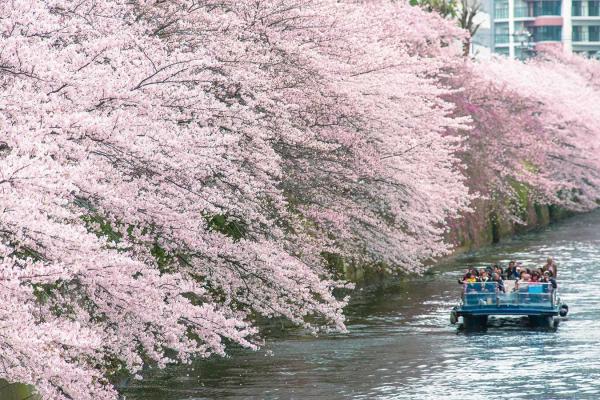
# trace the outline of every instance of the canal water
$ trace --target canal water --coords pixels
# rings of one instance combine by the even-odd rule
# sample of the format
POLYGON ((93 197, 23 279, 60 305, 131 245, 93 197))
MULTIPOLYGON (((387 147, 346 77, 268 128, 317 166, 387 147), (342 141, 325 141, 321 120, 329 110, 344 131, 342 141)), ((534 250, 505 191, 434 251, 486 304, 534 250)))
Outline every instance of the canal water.
POLYGON ((121 390, 128 400, 239 399, 446 399, 600 399, 600 212, 573 218, 540 232, 526 235, 439 267, 430 275, 367 295, 358 295, 348 309, 348 334, 313 337, 296 331, 270 339, 260 351, 234 350, 229 358, 201 361, 189 366, 171 367, 161 371, 147 371, 143 381, 129 383, 121 390), (486 332, 466 333, 449 324, 449 309, 457 303, 461 287, 455 282, 465 265, 484 266, 491 262, 505 262, 514 258, 532 266, 541 266, 546 257, 552 255, 559 264, 559 295, 570 307, 569 316, 561 322, 556 332, 534 330, 523 325, 519 319, 499 318, 492 321, 486 332))

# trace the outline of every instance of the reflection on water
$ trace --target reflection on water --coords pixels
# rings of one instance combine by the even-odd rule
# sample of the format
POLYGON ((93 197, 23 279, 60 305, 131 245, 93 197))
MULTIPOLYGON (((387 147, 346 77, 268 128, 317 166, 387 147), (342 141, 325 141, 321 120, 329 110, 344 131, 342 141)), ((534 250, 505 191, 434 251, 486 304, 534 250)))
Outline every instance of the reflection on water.
POLYGON ((596 277, 600 270, 600 212, 572 219, 543 232, 529 235, 463 258, 458 262, 438 268, 433 275, 355 300, 348 311, 350 334, 314 337, 295 334, 268 341, 260 352, 235 351, 230 358, 198 362, 194 365, 147 372, 144 380, 122 389, 128 400, 238 399, 251 398, 290 399, 322 398, 389 399, 591 399, 600 399, 600 382, 595 381, 600 372, 600 293, 596 277), (514 258, 539 267, 549 254, 559 262, 559 290, 562 298, 570 307, 569 319, 563 321, 556 332, 530 330, 517 319, 493 318, 486 333, 464 334, 449 324, 449 310, 457 302, 460 289, 455 280, 466 263, 477 265, 514 258))

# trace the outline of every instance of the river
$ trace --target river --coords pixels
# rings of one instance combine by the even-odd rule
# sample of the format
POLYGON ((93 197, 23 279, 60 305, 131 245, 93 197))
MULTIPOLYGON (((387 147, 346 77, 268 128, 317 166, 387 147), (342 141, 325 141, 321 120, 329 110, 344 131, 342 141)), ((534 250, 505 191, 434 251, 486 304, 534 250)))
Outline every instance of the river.
POLYGON ((567 220, 540 232, 528 234, 439 266, 426 276, 379 291, 356 295, 347 311, 349 333, 314 337, 297 331, 269 338, 261 351, 233 350, 229 358, 198 361, 191 366, 174 366, 161 371, 147 370, 143 381, 130 382, 120 389, 128 400, 271 399, 451 399, 600 399, 600 293, 597 275, 600 271, 600 211, 567 220), (466 264, 480 266, 514 258, 530 265, 540 265, 549 254, 559 262, 559 289, 561 297, 570 307, 569 317, 562 320, 556 332, 534 330, 522 325, 518 319, 498 318, 492 321, 486 332, 467 334, 449 324, 449 310, 457 301, 460 289, 456 279, 466 264))
POLYGON ((358 295, 347 311, 349 334, 314 337, 297 332, 269 339, 261 351, 235 350, 229 358, 198 362, 190 366, 171 367, 161 371, 148 371, 143 379, 122 389, 128 400, 240 399, 255 398, 280 399, 470 399, 600 399, 600 293, 597 275, 600 271, 600 211, 567 220, 540 232, 531 233, 462 257, 458 261, 437 267, 431 275, 363 296, 358 295), (465 264, 482 265, 514 258, 531 265, 540 265, 549 254, 559 262, 559 289, 561 297, 570 307, 570 313, 560 324, 556 332, 534 330, 521 325, 518 319, 499 318, 492 321, 486 332, 466 334, 449 324, 449 310, 457 301, 460 289, 456 279, 465 264))

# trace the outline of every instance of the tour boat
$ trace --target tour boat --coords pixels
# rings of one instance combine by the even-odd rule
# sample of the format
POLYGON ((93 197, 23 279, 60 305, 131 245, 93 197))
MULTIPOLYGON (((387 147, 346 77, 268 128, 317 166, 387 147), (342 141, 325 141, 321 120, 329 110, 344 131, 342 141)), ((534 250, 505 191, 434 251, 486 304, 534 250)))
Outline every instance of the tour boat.
POLYGON ((527 316, 533 326, 541 327, 556 328, 559 322, 559 316, 564 317, 568 312, 568 306, 560 300, 556 291, 550 283, 534 282, 519 282, 508 280, 503 283, 504 291, 499 290, 499 285, 494 281, 483 282, 465 283, 463 288, 461 304, 451 309, 450 322, 455 325, 462 316, 463 324, 466 329, 476 329, 485 327, 489 316, 527 316))

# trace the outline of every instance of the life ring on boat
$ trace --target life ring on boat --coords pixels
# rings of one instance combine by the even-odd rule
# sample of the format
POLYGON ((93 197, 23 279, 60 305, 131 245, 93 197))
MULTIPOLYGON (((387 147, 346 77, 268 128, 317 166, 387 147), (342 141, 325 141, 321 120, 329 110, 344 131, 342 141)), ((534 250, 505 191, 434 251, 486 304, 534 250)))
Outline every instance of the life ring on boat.
POLYGON ((456 310, 453 309, 450 314, 450 323, 453 325, 457 323, 458 321, 458 316, 456 310))
POLYGON ((559 311, 559 315, 562 317, 565 317, 568 313, 569 309, 568 305, 564 304, 562 304, 559 311))

